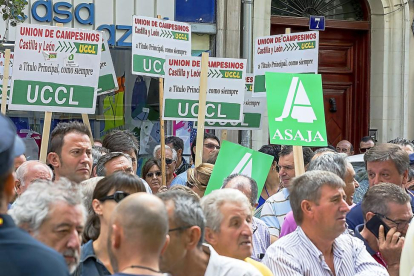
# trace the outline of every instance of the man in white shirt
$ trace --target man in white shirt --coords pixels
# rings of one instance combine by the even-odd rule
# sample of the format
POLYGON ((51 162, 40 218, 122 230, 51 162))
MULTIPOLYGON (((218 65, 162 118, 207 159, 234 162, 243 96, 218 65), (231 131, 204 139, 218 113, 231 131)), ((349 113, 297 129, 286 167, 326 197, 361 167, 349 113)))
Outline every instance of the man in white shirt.
POLYGON ((345 184, 338 176, 329 172, 315 170, 308 172, 292 181, 291 186, 290 201, 295 220, 298 225, 296 231, 280 239, 269 247, 262 262, 269 267, 275 275, 286 276, 302 275, 315 276, 333 275, 350 276, 374 275, 379 276, 389 275, 385 268, 375 261, 366 250, 363 242, 347 234, 343 234, 346 228, 346 215, 349 211, 344 190, 345 184))
POLYGON ((256 270, 253 266, 245 262, 231 258, 218 255, 212 247, 203 243, 205 220, 203 212, 197 198, 182 191, 168 191, 157 195, 165 202, 169 219, 169 229, 170 243, 160 261, 160 268, 162 272, 169 273, 173 276, 231 276, 235 275, 239 276, 261 276, 260 272, 256 270))

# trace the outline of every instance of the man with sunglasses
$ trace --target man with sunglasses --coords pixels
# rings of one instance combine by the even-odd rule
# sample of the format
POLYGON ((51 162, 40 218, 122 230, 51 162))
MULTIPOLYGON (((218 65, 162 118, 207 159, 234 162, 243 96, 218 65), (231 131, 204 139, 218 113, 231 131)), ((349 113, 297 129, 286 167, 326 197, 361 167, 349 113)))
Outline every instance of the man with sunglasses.
MULTIPOLYGON (((214 153, 220 149, 220 141, 214 134, 210 133, 204 133, 202 163, 207 163, 212 162, 210 158, 210 157, 214 155, 214 153)), ((184 172, 180 174, 172 181, 171 186, 177 185, 181 185, 186 186, 187 180, 187 171, 184 172)), ((196 139, 192 142, 191 148, 191 152, 193 163, 192 167, 194 168, 195 157, 196 147, 197 147, 196 143, 196 139)), ((210 163, 213 164, 215 163, 210 163)))
POLYGON ((363 241, 367 250, 377 262, 387 268, 388 272, 391 276, 399 276, 399 271, 400 259, 405 236, 407 232, 409 224, 413 218, 413 214, 410 203, 411 199, 404 190, 396 185, 388 183, 384 183, 371 187, 366 193, 362 202, 362 210, 364 218, 364 224, 358 225, 355 229, 355 236, 363 241), (375 220, 381 222, 378 224, 370 224, 369 222, 375 220), (389 229, 386 234, 385 227, 389 229), (379 233, 377 237, 374 233, 379 233))
MULTIPOLYGON (((165 151, 166 175, 166 181, 167 187, 170 187, 171 183, 176 176, 175 172, 176 166, 177 154, 175 150, 166 145, 165 147, 165 151)), ((161 161, 161 145, 157 145, 154 149, 153 156, 157 159, 161 161)))
POLYGON ((360 145, 360 153, 362 154, 366 152, 368 150, 375 146, 375 143, 372 137, 368 136, 365 136, 361 138, 360 145))

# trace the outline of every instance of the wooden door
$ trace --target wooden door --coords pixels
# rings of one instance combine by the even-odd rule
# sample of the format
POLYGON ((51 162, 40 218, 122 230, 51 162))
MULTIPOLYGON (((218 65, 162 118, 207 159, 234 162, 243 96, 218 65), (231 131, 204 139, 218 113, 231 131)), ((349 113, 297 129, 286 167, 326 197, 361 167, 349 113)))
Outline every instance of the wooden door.
MULTIPOLYGON (((327 21, 327 26, 326 30, 320 32, 319 60, 319 72, 322 76, 325 112, 328 140, 329 144, 335 146, 341 140, 345 139, 350 141, 354 146, 355 152, 359 152, 359 142, 362 137, 368 135, 369 121, 369 45, 369 22, 335 21, 327 21)), ((271 34, 273 35, 285 33, 285 28, 291 28, 291 33, 298 32, 308 31, 308 20, 303 18, 272 16, 271 34)))

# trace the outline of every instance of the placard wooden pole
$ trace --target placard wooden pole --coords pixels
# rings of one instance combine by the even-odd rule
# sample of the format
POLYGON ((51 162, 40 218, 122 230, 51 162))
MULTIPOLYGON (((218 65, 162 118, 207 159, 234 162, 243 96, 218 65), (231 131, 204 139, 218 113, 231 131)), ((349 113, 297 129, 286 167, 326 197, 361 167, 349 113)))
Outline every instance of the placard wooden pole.
POLYGON ((88 114, 82 114, 83 123, 86 125, 89 130, 91 134, 91 137, 90 138, 92 146, 94 145, 93 133, 91 129, 90 122, 88 116, 88 114))
POLYGON ((10 60, 11 50, 6 48, 5 53, 4 67, 3 80, 2 96, 1 109, 1 113, 4 115, 6 115, 7 94, 9 78, 9 70, 10 60))
POLYGON ((166 173, 165 152, 165 137, 164 120, 162 119, 164 107, 163 104, 163 97, 164 91, 163 82, 163 78, 159 78, 159 95, 160 125, 160 129, 161 159, 161 163, 162 169, 161 167, 162 175, 162 186, 167 186, 166 183, 166 173))
POLYGON ((226 140, 227 140, 227 133, 228 135, 227 130, 222 130, 221 133, 221 141, 226 140))
MULTIPOLYGON (((305 173, 304 165, 303 154, 302 146, 293 146, 293 150, 295 169, 295 176, 297 177, 305 173)), ((291 28, 286 28, 285 30, 285 34, 290 34, 291 32, 291 28)))
MULTIPOLYGON (((164 120, 162 119, 164 107, 163 106, 163 95, 164 93, 163 78, 159 77, 159 102, 160 122, 160 132, 161 158, 162 186, 167 186, 166 181, 166 172, 165 153, 165 135, 164 120)), ((157 15, 157 19, 161 19, 161 15, 157 15)))
POLYGON ((204 137, 205 119, 206 107, 206 97, 207 85, 208 63, 209 56, 208 52, 202 52, 201 69, 200 81, 199 100, 199 104, 197 128, 196 147, 196 154, 195 167, 199 166, 202 162, 203 149, 204 137))
POLYGON ((42 134, 42 138, 40 155, 39 160, 42 162, 46 163, 47 154, 48 146, 49 139, 50 133, 51 124, 52 112, 46 111, 45 113, 43 130, 42 134))

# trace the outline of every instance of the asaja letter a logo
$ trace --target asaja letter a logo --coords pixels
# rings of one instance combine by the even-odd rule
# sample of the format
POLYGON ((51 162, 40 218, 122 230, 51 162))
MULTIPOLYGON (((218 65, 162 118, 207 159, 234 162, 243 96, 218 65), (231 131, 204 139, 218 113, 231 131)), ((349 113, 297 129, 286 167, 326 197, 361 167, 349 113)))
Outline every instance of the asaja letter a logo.
POLYGON ((275 118, 275 121, 281 121, 289 116, 294 119, 295 119, 300 123, 313 123, 313 121, 317 119, 314 111, 312 107, 302 82, 298 77, 293 77, 290 86, 288 94, 283 110, 282 115, 279 117, 275 118))

